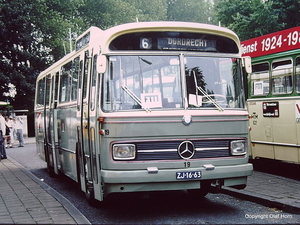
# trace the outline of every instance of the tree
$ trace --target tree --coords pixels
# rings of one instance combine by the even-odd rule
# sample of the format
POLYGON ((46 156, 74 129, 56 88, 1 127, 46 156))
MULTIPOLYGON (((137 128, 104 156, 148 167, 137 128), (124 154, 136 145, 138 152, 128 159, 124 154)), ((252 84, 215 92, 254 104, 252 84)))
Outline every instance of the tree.
MULTIPOLYGON (((9 88, 9 84, 13 84, 16 88, 17 94, 15 99, 8 99, 13 102, 15 107, 20 108, 26 108, 33 105, 35 79, 39 73, 52 63, 62 57, 64 53, 63 42, 68 31, 68 27, 72 27, 72 23, 69 21, 70 17, 70 12, 66 9, 70 9, 72 4, 64 5, 60 5, 60 10, 64 12, 68 17, 59 12, 54 10, 56 1, 36 0, 14 0, 15 1, 0 0, 0 32, 1 36, 0 51, 0 92, 7 92, 9 88)), ((70 0, 69 3, 74 2, 70 0)))
POLYGON ((138 11, 138 13, 136 17, 138 18, 138 21, 163 21, 167 19, 167 0, 150 0, 152 1, 146 0, 133 0, 135 1, 130 0, 126 0, 128 3, 133 4, 138 11))
POLYGON ((61 12, 51 8, 55 3, 61 1, 33 0, 0 0, 0 33, 1 37, 0 48, 0 93, 9 92, 10 87, 15 87, 16 91, 15 97, 4 96, 0 96, 0 100, 9 100, 16 109, 29 109, 32 116, 35 91, 35 83, 37 75, 52 63, 63 55, 63 42, 66 36, 67 29, 70 25, 71 16, 68 11, 63 11, 67 8, 72 8, 71 6, 76 0, 69 0, 69 5, 64 7, 61 12))
POLYGON ((80 15, 83 19, 87 25, 86 29, 90 26, 96 26, 102 29, 106 29, 120 24, 139 21, 149 21, 166 20, 166 0, 107 0, 84 0, 83 3, 79 9, 80 15))
POLYGON ((211 1, 207 0, 187 0, 189 1, 183 0, 169 0, 168 3, 168 13, 167 11, 168 20, 175 21, 199 22, 202 23, 213 23, 214 18, 213 13, 213 5, 211 1))
POLYGON ((224 0, 219 0, 216 4, 216 8, 217 16, 222 25, 227 27, 237 33, 241 40, 249 39, 255 37, 260 36, 264 34, 273 32, 283 27, 282 25, 278 24, 277 20, 278 16, 278 12, 272 11, 272 2, 265 1, 259 0, 230 0, 232 1, 224 0))
POLYGON ((273 0, 272 9, 277 12, 278 18, 278 23, 283 25, 284 27, 284 29, 286 29, 298 26, 300 25, 299 17, 300 15, 300 1, 298 0, 273 0))
POLYGON ((298 0, 229 0, 215 0, 215 8, 217 17, 221 24, 231 29, 237 33, 241 40, 245 40, 284 29, 300 25, 300 23, 298 19, 299 15, 299 4, 298 0))

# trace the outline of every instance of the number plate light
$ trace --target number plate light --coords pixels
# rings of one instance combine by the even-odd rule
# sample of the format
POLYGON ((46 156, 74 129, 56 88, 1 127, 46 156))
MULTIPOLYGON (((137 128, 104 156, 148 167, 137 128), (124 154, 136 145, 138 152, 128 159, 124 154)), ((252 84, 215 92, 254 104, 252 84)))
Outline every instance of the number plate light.
POLYGON ((131 144, 116 144, 114 145, 113 146, 113 159, 116 160, 131 160, 135 159, 136 152, 135 145, 131 144))
POLYGON ((230 146, 231 154, 234 155, 245 155, 247 151, 247 145, 245 140, 237 140, 235 141, 231 141, 230 146))

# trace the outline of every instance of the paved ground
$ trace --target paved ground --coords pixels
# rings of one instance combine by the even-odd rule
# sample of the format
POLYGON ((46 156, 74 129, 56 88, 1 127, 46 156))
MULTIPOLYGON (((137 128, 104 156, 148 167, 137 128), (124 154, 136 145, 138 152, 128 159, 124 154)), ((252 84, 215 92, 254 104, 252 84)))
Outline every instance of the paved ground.
MULTIPOLYGON (((11 158, 9 157, 0 161, 0 224, 40 224, 38 223, 47 224, 91 224, 69 201, 36 177, 11 158)), ((27 143, 31 141, 27 139, 27 143)))
MULTIPOLYGON (((8 156, 8 159, 4 159, 0 161, 0 223, 3 224, 17 224, 15 223, 30 224, 40 223, 49 224, 90 224, 90 222, 66 199, 23 167, 8 156)), ((230 188, 223 188, 222 192, 230 195, 262 204, 269 207, 275 207, 287 212, 292 213, 300 214, 300 181, 270 174, 254 171, 253 175, 248 178, 248 186, 243 190, 237 190, 230 188)), ((34 138, 27 138, 24 143, 34 143, 34 138)))
MULTIPOLYGON (((254 171, 252 176, 248 177, 247 186, 244 190, 238 190, 231 188, 223 187, 222 192, 228 194, 248 200, 256 202, 264 205, 270 207, 275 207, 287 212, 293 213, 300 214, 300 181, 283 177, 261 172, 254 171)), ((295 172, 300 172, 298 171, 292 171, 295 172)))

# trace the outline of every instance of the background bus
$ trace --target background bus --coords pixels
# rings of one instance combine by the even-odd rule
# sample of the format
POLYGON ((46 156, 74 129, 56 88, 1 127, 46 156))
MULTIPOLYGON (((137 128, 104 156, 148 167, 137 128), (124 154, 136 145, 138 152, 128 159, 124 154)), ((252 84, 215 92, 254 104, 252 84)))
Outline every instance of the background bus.
POLYGON ((41 158, 47 161, 47 165, 50 176, 62 173, 78 182, 91 205, 103 200, 109 193, 173 190, 187 189, 191 193, 200 197, 205 196, 212 186, 219 188, 223 185, 241 188, 246 186, 247 176, 251 175, 253 167, 248 162, 248 113, 245 106, 245 97, 243 93, 242 64, 239 39, 232 31, 220 27, 202 24, 179 22, 143 22, 117 26, 104 31, 93 26, 76 40, 76 50, 63 58, 38 76, 36 90, 35 115, 37 150, 41 158))
POLYGON ((251 56, 252 60, 252 73, 248 75, 248 109, 250 117, 250 125, 252 129, 250 133, 250 137, 252 145, 252 158, 265 158, 300 163, 300 63, 300 27, 293 28, 251 39, 241 43, 244 56, 251 56))

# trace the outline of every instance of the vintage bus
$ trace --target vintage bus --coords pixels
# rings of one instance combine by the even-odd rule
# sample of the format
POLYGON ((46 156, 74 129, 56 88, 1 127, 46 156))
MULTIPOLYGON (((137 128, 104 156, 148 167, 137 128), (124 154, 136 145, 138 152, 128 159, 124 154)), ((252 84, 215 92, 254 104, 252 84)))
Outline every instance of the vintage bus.
POLYGON ((92 205, 103 201, 109 193, 141 192, 171 190, 186 190, 193 195, 201 197, 206 195, 212 187, 230 186, 241 188, 246 186, 247 176, 251 175, 253 169, 252 164, 248 163, 248 147, 249 122, 243 89, 243 69, 252 69, 248 59, 242 59, 239 39, 232 31, 220 27, 204 24, 181 22, 142 22, 121 25, 105 30, 94 27, 90 28, 76 40, 76 49, 41 73, 37 78, 36 87, 35 118, 37 151, 40 157, 46 161, 50 176, 62 173, 78 182, 88 201, 92 205))
POLYGON ((252 158, 264 158, 299 163, 300 161, 300 65, 300 27, 293 28, 273 33, 245 41, 241 43, 244 56, 251 56, 252 60, 252 72, 248 77, 248 107, 250 119, 250 125, 252 129, 250 132, 252 154, 252 158))

